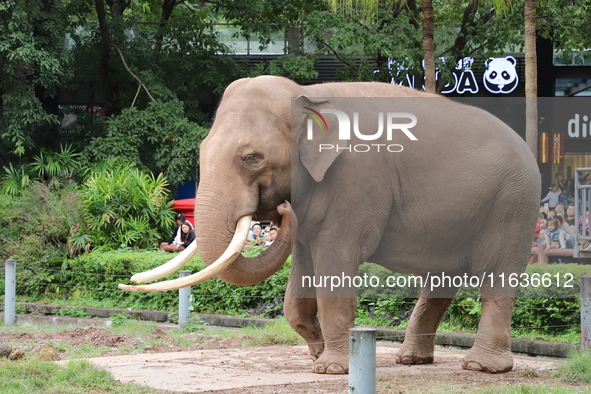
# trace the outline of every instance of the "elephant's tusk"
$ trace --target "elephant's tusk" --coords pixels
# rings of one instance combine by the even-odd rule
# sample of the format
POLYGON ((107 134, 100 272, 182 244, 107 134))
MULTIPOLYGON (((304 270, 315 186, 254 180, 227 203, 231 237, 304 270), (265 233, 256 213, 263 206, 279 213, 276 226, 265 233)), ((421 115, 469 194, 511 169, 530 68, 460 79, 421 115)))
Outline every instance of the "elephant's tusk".
POLYGON ((197 244, 195 240, 183 251, 171 260, 160 266, 148 271, 135 274, 131 277, 130 281, 134 283, 142 283, 151 282, 162 278, 178 270, 192 258, 197 252, 197 244))
MULTIPOLYGON (((244 246, 250 228, 251 220, 251 215, 241 217, 237 224, 235 233, 227 249, 214 263, 202 270, 192 275, 172 280, 146 285, 141 285, 137 286, 120 284, 118 285, 119 289, 128 291, 147 292, 173 290, 197 284, 208 280, 216 276, 226 270, 228 266, 234 262, 241 252, 244 246)), ((173 265, 171 261, 155 269, 156 270, 166 266, 167 271, 173 266, 177 266, 178 262, 173 265)))

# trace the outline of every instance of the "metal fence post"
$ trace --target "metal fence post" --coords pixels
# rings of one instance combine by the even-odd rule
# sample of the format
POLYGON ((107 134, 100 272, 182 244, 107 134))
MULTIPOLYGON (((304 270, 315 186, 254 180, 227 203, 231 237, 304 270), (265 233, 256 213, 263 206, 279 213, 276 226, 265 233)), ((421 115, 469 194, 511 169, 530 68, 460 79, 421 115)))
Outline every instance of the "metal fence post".
MULTIPOLYGON (((179 321, 178 325, 180 330, 188 325, 190 321, 191 317, 190 306, 191 286, 179 289, 179 302, 178 315, 179 321)), ((185 277, 190 275, 192 271, 183 270, 179 272, 179 277, 185 277)))
POLYGON ((8 259, 5 263, 5 295, 4 318, 4 324, 8 326, 15 324, 16 310, 16 260, 12 259, 8 259))
POLYGON ((357 393, 362 394, 369 394, 376 393, 376 330, 372 328, 361 328, 353 328, 349 330, 349 394, 357 393))
POLYGON ((582 276, 580 280, 580 292, 581 290, 580 299, 581 327, 581 343, 583 351, 588 351, 591 347, 591 276, 582 276))

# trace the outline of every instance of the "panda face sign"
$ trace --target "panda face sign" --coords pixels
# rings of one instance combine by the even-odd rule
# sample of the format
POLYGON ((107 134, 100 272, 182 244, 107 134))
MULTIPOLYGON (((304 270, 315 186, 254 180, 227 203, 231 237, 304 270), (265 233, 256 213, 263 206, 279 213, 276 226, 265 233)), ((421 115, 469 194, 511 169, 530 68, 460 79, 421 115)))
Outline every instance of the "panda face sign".
POLYGON ((511 92, 518 86, 518 77, 516 69, 516 60, 511 55, 503 58, 489 58, 486 62, 487 69, 484 74, 483 79, 485 87, 489 92, 497 94, 500 93, 506 94, 511 92))

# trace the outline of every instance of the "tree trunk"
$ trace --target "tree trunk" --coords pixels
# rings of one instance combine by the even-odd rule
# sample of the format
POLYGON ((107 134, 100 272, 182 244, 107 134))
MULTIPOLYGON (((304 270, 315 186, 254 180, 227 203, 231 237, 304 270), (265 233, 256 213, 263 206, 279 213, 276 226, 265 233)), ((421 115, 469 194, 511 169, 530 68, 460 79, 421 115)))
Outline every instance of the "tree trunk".
POLYGON ((425 87, 425 92, 436 93, 435 72, 434 47, 434 36, 433 32, 434 26, 433 5, 431 0, 422 0, 422 19, 423 39, 424 61, 425 87))
POLYGON ((100 48, 99 73, 102 94, 103 96, 103 105, 106 117, 111 116, 113 104, 113 92, 109 77, 110 44, 110 38, 108 30, 106 11, 105 9, 104 0, 95 0, 95 4, 101 39, 100 48))
POLYGON ((163 30, 169 20, 176 5, 181 4, 174 0, 163 0, 161 8, 161 18, 159 24, 160 30, 155 38, 155 44, 154 48, 156 53, 159 52, 162 45, 163 39, 163 30))
POLYGON ((538 132, 538 119, 537 96, 537 66, 536 43, 536 0, 525 0, 524 10, 525 30, 525 84, 526 106, 526 142, 530 148, 537 160, 538 132))

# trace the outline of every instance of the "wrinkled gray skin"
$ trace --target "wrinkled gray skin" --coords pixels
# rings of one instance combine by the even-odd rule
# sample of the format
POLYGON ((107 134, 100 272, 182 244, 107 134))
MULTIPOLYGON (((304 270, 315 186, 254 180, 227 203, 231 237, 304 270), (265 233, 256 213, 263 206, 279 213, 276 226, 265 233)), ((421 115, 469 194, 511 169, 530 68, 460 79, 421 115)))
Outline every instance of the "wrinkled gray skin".
MULTIPOLYGON (((377 83, 341 83, 300 86, 287 79, 275 77, 236 80, 225 91, 210 133, 201 146, 201 178, 196 201, 196 233, 200 255, 209 265, 226 249, 239 217, 251 214, 257 219, 285 220, 275 245, 255 259, 239 258, 220 278, 238 285, 258 283, 280 268, 289 252, 290 240, 293 245, 293 264, 287 291, 284 311, 289 324, 308 342, 315 373, 346 373, 348 369, 348 329, 354 326, 356 302, 354 293, 347 293, 351 298, 334 298, 324 289, 316 289, 316 298, 294 298, 296 283, 304 272, 314 271, 314 275, 332 275, 335 269, 353 277, 362 261, 374 262, 397 272, 423 275, 431 271, 476 275, 506 272, 523 272, 528 258, 540 191, 539 173, 533 156, 519 136, 501 121, 484 111, 403 87, 377 83), (319 155, 304 137, 306 114, 296 119, 292 133, 290 98, 302 97, 432 97, 417 102, 409 112, 427 115, 412 130, 419 140, 412 142, 403 137, 404 153, 379 155, 380 160, 366 160, 361 154, 319 155), (293 159, 298 179, 292 179, 290 142, 293 137, 300 145, 293 159), (297 202, 292 209, 284 200, 297 202)), ((510 327, 513 299, 496 293, 499 288, 483 287, 482 292, 482 315, 474 345, 462 361, 465 369, 503 373, 513 368, 510 346, 510 327)), ((439 298, 424 288, 408 325, 406 338, 398 355, 398 362, 405 365, 433 362, 434 334, 452 298, 439 298)), ((308 105, 319 110, 331 104, 310 100, 308 105)), ((346 110, 363 112, 364 108, 357 108, 346 110)), ((326 133, 323 138, 336 138, 326 133)))

